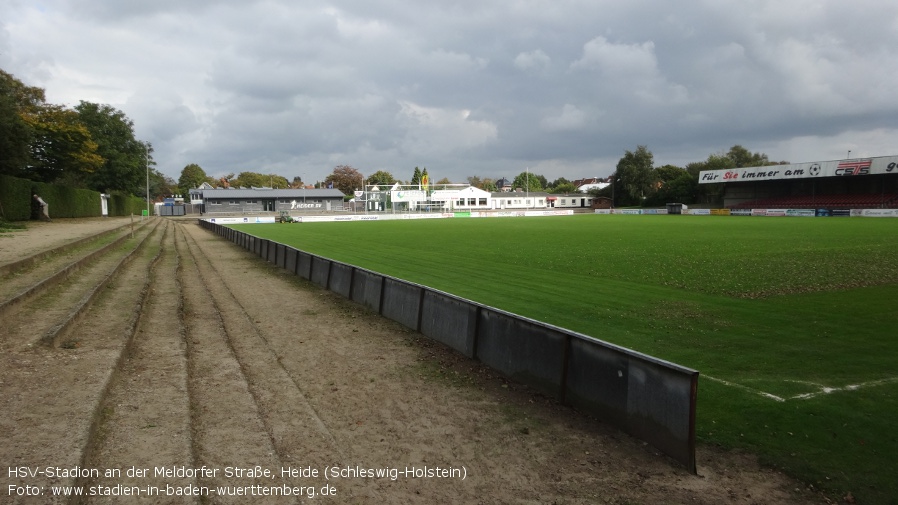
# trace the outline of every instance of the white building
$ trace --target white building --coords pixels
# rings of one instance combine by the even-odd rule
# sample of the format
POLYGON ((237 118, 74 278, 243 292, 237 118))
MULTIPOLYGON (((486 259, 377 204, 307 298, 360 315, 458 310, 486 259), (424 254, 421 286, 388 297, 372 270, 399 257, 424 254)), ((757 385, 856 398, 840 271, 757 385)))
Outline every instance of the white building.
POLYGON ((587 208, 591 207, 594 199, 594 197, 588 194, 582 193, 570 193, 568 194, 555 194, 548 196, 548 201, 549 207, 566 209, 579 208, 587 208))
POLYGON ((417 186, 400 187, 397 183, 393 188, 385 191, 375 186, 371 186, 357 196, 358 200, 367 202, 366 208, 370 211, 386 210, 401 211, 436 211, 440 212, 501 210, 506 209, 544 209, 549 207, 548 193, 542 192, 497 192, 491 193, 472 186, 462 185, 440 185, 438 189, 430 191, 417 186))
POLYGON ((543 209, 549 207, 549 194, 544 192, 500 192, 491 194, 491 209, 499 210, 506 209, 543 209))

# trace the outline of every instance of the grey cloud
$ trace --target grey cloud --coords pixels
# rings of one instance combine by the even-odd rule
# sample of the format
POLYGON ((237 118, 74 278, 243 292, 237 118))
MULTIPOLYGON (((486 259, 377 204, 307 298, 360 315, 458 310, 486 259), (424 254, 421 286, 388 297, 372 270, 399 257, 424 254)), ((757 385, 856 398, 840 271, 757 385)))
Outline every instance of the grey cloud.
POLYGON ((539 69, 547 67, 551 60, 547 54, 538 48, 537 50, 519 53, 514 60, 514 65, 522 70, 539 69))
POLYGON ((195 162, 216 173, 246 170, 318 173, 320 179, 337 164, 351 164, 365 170, 387 169, 406 179, 417 164, 459 181, 468 175, 514 176, 527 166, 545 169, 547 178, 607 175, 625 149, 647 143, 659 164, 696 161, 739 142, 752 150, 775 149, 770 158, 798 161, 833 158, 849 143, 878 155, 894 154, 887 132, 894 132, 898 101, 893 90, 898 75, 898 6, 879 3, 844 4, 833 0, 811 4, 723 2, 637 3, 576 0, 538 3, 462 0, 433 4, 386 0, 338 0, 324 5, 282 1, 112 2, 89 0, 75 4, 50 0, 40 12, 34 5, 17 2, 0 28, 0 62, 4 69, 74 104, 80 99, 109 103, 124 110, 157 149, 159 166, 176 179, 182 166, 195 162))

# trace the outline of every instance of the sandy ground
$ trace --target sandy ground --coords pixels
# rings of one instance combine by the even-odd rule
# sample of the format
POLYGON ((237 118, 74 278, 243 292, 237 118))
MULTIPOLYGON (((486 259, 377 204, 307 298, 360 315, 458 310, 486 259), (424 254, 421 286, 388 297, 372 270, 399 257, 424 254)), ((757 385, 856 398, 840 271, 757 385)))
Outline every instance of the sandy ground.
MULTIPOLYGON (((752 456, 699 447, 697 476, 690 474, 646 444, 531 391, 411 331, 272 266, 199 228, 194 221, 156 219, 135 234, 146 244, 55 347, 39 343, 92 283, 119 259, 102 260, 59 287, 0 313, 0 461, 7 470, 0 488, 0 503, 508 503, 531 504, 609 503, 614 504, 696 503, 718 504, 825 503, 826 499, 776 471, 760 467, 752 456), (80 486, 97 494, 118 490, 119 495, 72 498, 52 497, 53 486, 80 486), (143 493, 125 499, 125 489, 143 493)), ((30 222, 27 230, 0 234, 0 265, 130 222, 124 218, 30 222)), ((3 282, 39 281, 43 270, 33 269, 3 282)), ((13 295, 0 288, 0 303, 13 295)))

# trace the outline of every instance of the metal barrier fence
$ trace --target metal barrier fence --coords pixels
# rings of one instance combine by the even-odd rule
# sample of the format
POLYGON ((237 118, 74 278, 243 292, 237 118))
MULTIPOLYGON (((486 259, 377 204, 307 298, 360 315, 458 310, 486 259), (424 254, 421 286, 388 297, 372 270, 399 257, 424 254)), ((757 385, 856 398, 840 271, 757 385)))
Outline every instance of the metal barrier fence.
POLYGON ((490 307, 421 285, 315 255, 200 219, 202 226, 284 269, 343 296, 446 345, 471 358, 476 359, 507 376, 555 397, 564 403, 591 414, 654 446, 695 473, 695 419, 698 377, 697 371, 578 333, 490 307))
POLYGON ((181 205, 161 205, 156 207, 158 212, 158 215, 163 216, 182 216, 186 215, 185 206, 181 205))

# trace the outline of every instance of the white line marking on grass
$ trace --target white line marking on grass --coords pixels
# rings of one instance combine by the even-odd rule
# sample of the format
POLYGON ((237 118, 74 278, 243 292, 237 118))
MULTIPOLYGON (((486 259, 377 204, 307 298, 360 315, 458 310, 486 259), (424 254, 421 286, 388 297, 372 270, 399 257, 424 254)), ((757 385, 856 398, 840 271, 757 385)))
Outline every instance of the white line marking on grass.
POLYGON ((819 391, 808 393, 804 393, 789 397, 788 399, 740 384, 713 377, 708 375, 701 375, 701 377, 729 386, 739 388, 757 395, 780 402, 785 402, 788 400, 801 400, 813 398, 820 395, 843 391, 854 391, 863 388, 888 384, 898 382, 898 377, 887 378, 858 384, 853 384, 842 387, 827 387, 817 383, 807 381, 791 380, 783 381, 786 382, 793 382, 811 385, 820 389, 819 391))
POLYGON ((740 384, 730 382, 725 380, 712 377, 708 375, 701 375, 701 377, 717 382, 721 383, 725 385, 742 389, 779 402, 785 402, 786 400, 784 398, 740 384))
POLYGON ((836 387, 826 387, 821 385, 817 385, 820 389, 820 391, 809 393, 800 394, 792 397, 789 399, 809 399, 824 394, 828 394, 833 392, 846 391, 854 391, 863 388, 876 386, 898 382, 898 377, 877 380, 864 383, 848 385, 840 388, 836 387))

